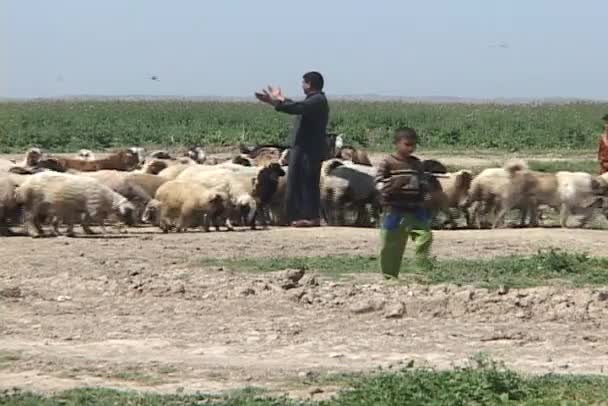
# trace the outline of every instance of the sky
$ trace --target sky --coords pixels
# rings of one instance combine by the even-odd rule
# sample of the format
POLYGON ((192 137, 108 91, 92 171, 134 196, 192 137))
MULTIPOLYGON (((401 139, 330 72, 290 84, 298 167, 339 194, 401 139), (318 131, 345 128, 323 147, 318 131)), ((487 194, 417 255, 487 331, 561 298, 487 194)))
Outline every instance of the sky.
POLYGON ((302 73, 317 69, 325 75, 327 95, 375 95, 408 97, 443 96, 475 98, 554 97, 608 99, 608 0, 308 0, 295 2, 283 0, 0 0, 0 97, 58 97, 68 95, 140 95, 249 97, 257 89, 268 84, 280 85, 289 96, 299 96, 302 73))

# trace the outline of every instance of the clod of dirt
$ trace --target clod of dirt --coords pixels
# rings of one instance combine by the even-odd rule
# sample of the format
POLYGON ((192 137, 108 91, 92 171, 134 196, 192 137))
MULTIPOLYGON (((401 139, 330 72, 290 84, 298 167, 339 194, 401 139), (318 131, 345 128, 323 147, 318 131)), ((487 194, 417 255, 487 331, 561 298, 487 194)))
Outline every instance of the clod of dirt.
POLYGON ((598 293, 598 300, 600 301, 604 301, 608 300, 608 291, 603 291, 598 293))
POLYGON ((240 295, 245 296, 255 295, 255 293, 256 293, 254 289, 250 287, 249 287, 240 291, 240 295))
POLYGON ((509 290, 509 288, 503 285, 501 286, 500 286, 497 293, 500 295, 504 295, 508 294, 509 290))
POLYGON ((186 290, 184 285, 182 284, 178 284, 180 285, 176 285, 173 289, 173 293, 180 294, 185 294, 186 290))
POLYGON ((374 312, 379 311, 383 309, 386 301, 379 299, 374 300, 369 300, 361 302, 358 302, 350 306, 350 311, 355 314, 362 314, 374 312))
POLYGON ((287 269, 289 270, 280 271, 276 273, 276 278, 278 283, 282 289, 286 290, 295 288, 298 286, 298 282, 301 280, 305 273, 305 269, 287 269))
POLYGON ((18 298, 22 297, 22 292, 20 288, 18 287, 14 287, 10 288, 7 288, 0 290, 0 297, 11 298, 18 298))
POLYGON ((301 285, 305 286, 314 287, 318 287, 319 285, 318 276, 313 274, 305 274, 299 282, 301 285))
POLYGON ((385 312, 385 318, 390 319, 396 319, 401 318, 404 316, 406 309, 405 305, 401 302, 397 302, 388 306, 388 307, 385 312))

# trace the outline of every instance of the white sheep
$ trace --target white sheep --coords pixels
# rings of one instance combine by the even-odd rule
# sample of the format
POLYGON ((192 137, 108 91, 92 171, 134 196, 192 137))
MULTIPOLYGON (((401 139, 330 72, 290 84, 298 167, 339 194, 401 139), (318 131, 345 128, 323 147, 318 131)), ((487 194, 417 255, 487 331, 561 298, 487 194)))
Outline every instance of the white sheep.
POLYGON ((559 199, 561 204, 560 211, 560 225, 567 228, 567 220, 570 214, 577 214, 582 213, 583 215, 580 225, 583 226, 592 218, 594 208, 602 207, 603 203, 603 197, 608 189, 605 180, 601 177, 596 177, 584 172, 572 172, 562 171, 555 174, 557 179, 559 199))
POLYGON ((94 234, 89 225, 92 221, 101 226, 103 232, 105 233, 104 220, 113 212, 118 213, 127 224, 131 224, 134 207, 126 198, 112 190, 95 179, 87 177, 68 174, 61 174, 50 172, 43 172, 31 176, 17 188, 15 194, 18 203, 23 205, 26 213, 26 225, 31 236, 35 237, 44 236, 44 231, 41 226, 41 220, 45 218, 53 219, 53 228, 55 235, 59 234, 58 226, 62 222, 68 225, 67 236, 74 236, 74 223, 80 223, 86 234, 94 234))
POLYGON ((13 180, 11 176, 7 175, 0 175, 0 235, 5 236, 12 235, 14 234, 9 227, 9 222, 17 217, 18 205, 15 195, 15 191, 19 184, 13 180))
MULTIPOLYGON (((206 188, 195 181, 181 180, 171 180, 159 187, 154 199, 148 203, 142 217, 143 222, 157 223, 161 230, 166 233, 174 226, 177 232, 185 232, 191 226, 203 224, 205 231, 208 231, 210 222, 223 213, 227 197, 224 192, 206 188)), ((215 222, 216 228, 220 226, 215 222)))
MULTIPOLYGON (((528 167, 524 161, 518 159, 514 159, 506 162, 502 168, 489 168, 484 170, 473 179, 465 207, 471 207, 471 219, 480 227, 482 214, 485 219, 490 212, 497 213, 493 222, 493 228, 497 227, 502 221, 507 212, 512 209, 521 206, 528 207, 529 203, 524 199, 528 196, 524 192, 529 185, 530 180, 528 167)), ((522 213, 522 223, 525 219, 525 210, 522 213)))

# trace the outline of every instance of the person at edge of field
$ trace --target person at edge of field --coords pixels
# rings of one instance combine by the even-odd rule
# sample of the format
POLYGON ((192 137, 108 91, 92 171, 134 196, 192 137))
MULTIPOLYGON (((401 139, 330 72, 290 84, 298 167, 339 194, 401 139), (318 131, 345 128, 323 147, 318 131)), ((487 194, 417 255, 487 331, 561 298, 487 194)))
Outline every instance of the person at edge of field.
POLYGON ((381 235, 380 266, 382 274, 388 279, 398 277, 408 237, 412 239, 415 245, 415 267, 419 269, 428 269, 431 264, 429 256, 433 238, 431 228, 432 215, 427 203, 430 199, 429 188, 421 162, 414 154, 419 136, 413 128, 398 128, 394 134, 394 143, 396 152, 388 156, 380 163, 375 181, 377 188, 380 192, 383 214, 381 225, 381 235))
POLYGON ((268 86, 269 89, 254 93, 257 99, 274 106, 277 111, 297 116, 294 125, 289 156, 286 196, 286 206, 288 221, 293 227, 316 227, 320 225, 320 176, 322 162, 325 158, 327 146, 326 133, 329 116, 329 106, 323 90, 324 84, 323 76, 317 72, 309 72, 303 75, 302 87, 306 97, 303 101, 293 101, 285 97, 281 89, 268 86))
POLYGON ((600 138, 598 152, 598 159, 600 166, 600 174, 604 174, 604 173, 608 172, 608 114, 603 116, 604 126, 604 131, 600 138))

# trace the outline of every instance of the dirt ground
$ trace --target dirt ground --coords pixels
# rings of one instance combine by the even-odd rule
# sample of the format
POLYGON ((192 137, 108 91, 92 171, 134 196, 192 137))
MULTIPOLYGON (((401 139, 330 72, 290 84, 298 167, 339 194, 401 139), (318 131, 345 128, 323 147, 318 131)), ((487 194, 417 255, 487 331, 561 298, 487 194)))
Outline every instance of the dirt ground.
MULTIPOLYGON (((220 266, 202 266, 201 258, 238 258, 280 256, 313 256, 345 253, 363 255, 376 253, 378 230, 328 227, 311 230, 280 228, 258 231, 162 234, 152 228, 138 228, 104 237, 31 239, 26 237, 2 238, 0 246, 0 388, 19 387, 47 392, 86 385, 170 392, 218 391, 254 385, 302 397, 320 386, 328 394, 336 388, 313 379, 328 373, 359 371, 410 362, 444 368, 463 363, 469 357, 482 351, 518 370, 528 372, 607 373, 608 356, 608 290, 549 287, 501 292, 469 287, 439 286, 428 287, 386 283, 377 275, 359 275, 337 280, 291 271, 272 273, 242 273, 220 266)), ((488 230, 439 231, 435 233, 434 253, 440 258, 472 258, 531 253, 544 246, 607 255, 608 232, 589 230, 533 229, 488 230)))

